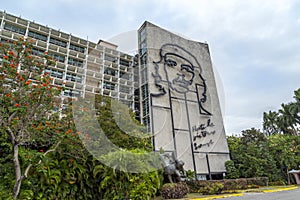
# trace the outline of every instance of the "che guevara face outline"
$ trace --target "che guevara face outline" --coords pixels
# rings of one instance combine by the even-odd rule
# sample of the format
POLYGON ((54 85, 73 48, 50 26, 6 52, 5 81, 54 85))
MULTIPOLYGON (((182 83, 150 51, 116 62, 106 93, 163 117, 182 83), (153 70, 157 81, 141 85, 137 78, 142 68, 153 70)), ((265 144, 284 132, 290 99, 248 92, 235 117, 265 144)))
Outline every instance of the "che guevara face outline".
POLYGON ((163 83, 167 83, 168 88, 179 93, 184 94, 191 92, 196 92, 198 96, 199 112, 204 115, 212 115, 208 110, 204 108, 204 104, 207 100, 207 87, 206 82, 202 75, 202 69, 200 64, 197 60, 195 56, 181 47, 175 44, 163 44, 159 52, 160 59, 157 61, 153 61, 154 67, 154 72, 151 73, 154 79, 154 84, 158 89, 159 93, 151 93, 151 96, 158 97, 167 94, 167 91, 163 83), (194 83, 195 76, 199 78, 198 82, 194 83), (164 73, 160 71, 161 67, 164 73), (192 87, 193 83, 195 86, 195 88, 192 87), (174 71, 170 73, 173 69, 174 71))
POLYGON ((170 88, 180 93, 185 93, 189 91, 189 87, 193 84, 193 80, 195 76, 193 64, 186 58, 182 56, 175 53, 168 52, 163 55, 162 63, 163 62, 165 74, 166 74, 166 79, 170 88), (175 74, 175 76, 171 76, 175 74))

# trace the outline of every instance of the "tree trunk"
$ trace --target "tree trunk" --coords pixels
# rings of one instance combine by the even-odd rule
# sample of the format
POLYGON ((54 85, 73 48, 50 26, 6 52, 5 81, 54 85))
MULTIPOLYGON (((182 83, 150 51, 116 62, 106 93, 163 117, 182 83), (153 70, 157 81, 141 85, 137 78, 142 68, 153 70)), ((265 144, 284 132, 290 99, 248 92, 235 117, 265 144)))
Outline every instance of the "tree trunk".
POLYGON ((13 158, 15 173, 15 182, 13 190, 13 195, 14 199, 17 199, 18 196, 20 191, 21 184, 22 178, 21 173, 21 169, 19 159, 19 151, 18 144, 14 144, 13 147, 13 158))

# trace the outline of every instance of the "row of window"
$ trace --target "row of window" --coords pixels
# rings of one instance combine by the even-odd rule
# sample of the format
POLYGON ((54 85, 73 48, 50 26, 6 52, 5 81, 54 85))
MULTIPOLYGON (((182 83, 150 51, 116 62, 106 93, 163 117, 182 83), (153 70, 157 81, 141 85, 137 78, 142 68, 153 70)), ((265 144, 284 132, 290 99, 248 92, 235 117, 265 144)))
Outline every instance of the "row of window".
POLYGON ((50 41, 48 41, 52 44, 64 47, 65 49, 67 46, 67 42, 59 40, 55 38, 50 37, 50 41))
MULTIPOLYGON (((26 29, 9 23, 5 23, 4 28, 6 30, 14 32, 20 34, 25 35, 26 31, 26 29)), ((28 36, 42 41, 47 42, 47 36, 43 34, 29 30, 28 35, 28 36)), ((56 45, 66 48, 67 46, 67 42, 51 37, 50 38, 50 43, 56 45)), ((83 53, 84 53, 85 49, 86 48, 77 45, 71 44, 70 45, 69 49, 74 50, 83 53)))
POLYGON ((41 40, 45 42, 47 42, 47 36, 44 35, 36 32, 30 31, 28 32, 28 36, 29 36, 36 39, 41 40))
POLYGON ((105 54, 104 59, 111 62, 115 62, 113 63, 117 62, 117 58, 109 55, 107 54, 105 54))
MULTIPOLYGON (((105 68, 104 73, 105 74, 107 74, 111 76, 117 76, 118 71, 110 68, 105 68)), ((119 77, 127 80, 130 80, 131 75, 128 73, 120 71, 119 77)))
POLYGON ((113 90, 115 89, 115 84, 110 82, 105 82, 107 81, 103 82, 103 87, 104 89, 113 90))
POLYGON ((34 48, 32 48, 32 54, 36 56, 40 56, 44 54, 44 51, 40 49, 34 48))
POLYGON ((104 74, 107 74, 112 76, 116 76, 117 72, 116 70, 110 68, 107 68, 104 70, 104 74))
POLYGON ((79 67, 83 67, 83 61, 82 60, 78 60, 73 58, 69 58, 68 60, 68 64, 73 65, 79 67))
POLYGON ((120 65, 123 65, 129 67, 131 63, 129 62, 131 61, 120 59, 120 65))
POLYGON ((12 25, 12 24, 5 23, 4 28, 6 30, 14 32, 20 34, 25 35, 26 29, 12 25))
POLYGON ((142 97, 143 100, 147 98, 148 98, 149 94, 148 88, 148 84, 146 84, 141 87, 142 97))
POLYGON ((63 72, 53 69, 46 69, 45 71, 49 73, 50 73, 51 76, 54 77, 62 79, 63 75, 63 72))
POLYGON ((71 90, 65 90, 64 93, 65 96, 76 97, 80 96, 80 92, 71 90))
MULTIPOLYGON (((63 72, 55 69, 47 69, 44 71, 50 73, 51 76, 54 77, 62 79, 63 77, 63 72)), ((76 82, 80 82, 81 83, 82 81, 82 77, 77 75, 72 75, 74 74, 67 73, 66 75, 66 79, 70 81, 76 82)))
MULTIPOLYGON (((79 67, 83 67, 83 62, 82 60, 78 60, 73 58, 69 58, 68 60, 68 64, 79 67)), ((51 55, 53 58, 54 59, 60 62, 64 63, 65 61, 65 57, 66 56, 53 53, 48 54, 51 55)), ((38 56, 40 56, 44 54, 44 51, 40 49, 34 48, 32 50, 32 54, 38 56)))
POLYGON ((67 73, 66 75, 66 79, 70 81, 77 82, 81 83, 82 81, 82 77, 80 76, 67 73))
POLYGON ((53 53, 49 53, 49 56, 50 54, 53 58, 54 59, 60 62, 64 63, 65 61, 65 56, 53 53))

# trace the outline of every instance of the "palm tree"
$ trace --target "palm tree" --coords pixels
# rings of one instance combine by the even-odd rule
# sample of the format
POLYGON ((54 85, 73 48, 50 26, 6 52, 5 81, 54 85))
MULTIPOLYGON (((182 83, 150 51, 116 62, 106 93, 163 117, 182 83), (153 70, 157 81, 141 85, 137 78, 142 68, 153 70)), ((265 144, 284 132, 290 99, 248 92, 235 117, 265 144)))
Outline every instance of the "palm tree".
POLYGON ((296 129, 297 123, 295 119, 295 112, 297 112, 297 110, 293 104, 294 103, 284 104, 285 103, 281 104, 281 109, 279 109, 279 115, 280 113, 279 120, 279 124, 278 124, 281 129, 281 130, 283 133, 284 134, 298 135, 296 129))
POLYGON ((266 112, 263 113, 263 129, 266 136, 268 136, 272 135, 276 133, 279 133, 280 131, 277 124, 278 118, 278 113, 274 111, 269 111, 268 113, 266 112))

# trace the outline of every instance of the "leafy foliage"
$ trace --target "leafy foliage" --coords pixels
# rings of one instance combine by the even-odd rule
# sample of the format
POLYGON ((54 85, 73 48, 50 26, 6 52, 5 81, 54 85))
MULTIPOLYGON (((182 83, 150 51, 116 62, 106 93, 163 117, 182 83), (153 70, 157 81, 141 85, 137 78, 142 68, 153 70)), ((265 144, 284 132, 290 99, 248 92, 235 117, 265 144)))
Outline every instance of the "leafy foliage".
MULTIPOLYGON (((146 168, 143 162, 134 162, 130 159, 134 158, 125 151, 121 152, 114 152, 106 155, 104 159, 110 160, 111 163, 116 163, 114 168, 102 165, 95 166, 93 173, 95 178, 101 180, 99 186, 99 190, 103 191, 103 199, 138 199, 142 200, 145 199, 149 199, 155 195, 161 186, 161 175, 155 169, 154 171, 145 173, 132 173, 126 172, 126 168, 134 167, 134 168, 146 168), (135 166, 131 166, 131 163, 135 163, 135 166)), ((140 152, 141 153, 146 153, 143 151, 134 150, 134 153, 140 152)))
MULTIPOLYGON (((258 130, 252 129, 244 131, 241 137, 230 136, 227 140, 234 166, 230 165, 231 168, 234 167, 238 170, 240 177, 248 178, 253 177, 267 176, 271 182, 278 181, 283 181, 288 182, 288 176, 287 172, 292 169, 297 169, 300 162, 300 156, 299 152, 300 148, 300 139, 298 136, 290 135, 279 135, 277 134, 266 137, 263 133, 258 130)), ((231 176, 233 170, 229 171, 229 176, 231 176)))
POLYGON ((225 162, 226 173, 226 177, 224 178, 229 179, 234 179, 239 178, 240 175, 238 170, 236 168, 233 161, 231 160, 229 160, 225 162))
POLYGON ((286 104, 284 103, 281 104, 281 108, 276 112, 276 111, 263 112, 263 125, 264 131, 266 135, 280 134, 295 135, 299 135, 300 133, 299 127, 300 123, 300 87, 298 90, 294 91, 294 97, 295 101, 286 104))
POLYGON ((98 111, 98 119, 100 126, 103 130, 108 139, 112 142, 117 146, 121 148, 130 150, 138 148, 139 149, 144 149, 148 151, 152 150, 151 138, 148 133, 146 133, 145 127, 139 124, 134 118, 132 111, 130 114, 127 106, 116 101, 110 98, 98 95, 96 95, 95 102, 96 107, 98 111))
POLYGON ((33 164, 30 159, 25 163, 20 163, 19 156, 19 149, 25 147, 38 150, 47 150, 53 144, 59 141, 60 135, 56 134, 57 130, 63 128, 57 126, 59 119, 58 114, 52 111, 58 106, 57 97, 61 92, 61 88, 55 87, 51 84, 52 80, 50 76, 45 70, 49 65, 53 65, 54 61, 46 54, 38 57, 34 56, 31 51, 33 47, 32 42, 22 38, 16 41, 8 41, 0 44, 0 55, 2 56, 0 68, 0 102, 2 106, 0 108, 0 129, 5 141, 11 144, 6 143, 11 149, 15 180, 13 190, 14 198, 17 198, 22 181, 27 178, 28 173, 33 164))
POLYGON ((179 199, 184 197, 189 191, 189 189, 186 183, 184 182, 180 182, 176 183, 168 183, 164 184, 161 190, 161 194, 164 199, 179 199))
POLYGON ((211 194, 217 194, 223 191, 224 190, 237 190, 246 189, 252 187, 267 186, 268 184, 268 178, 266 177, 257 177, 255 178, 246 178, 234 179, 214 180, 197 180, 187 181, 187 184, 189 188, 189 191, 194 193, 211 194))

